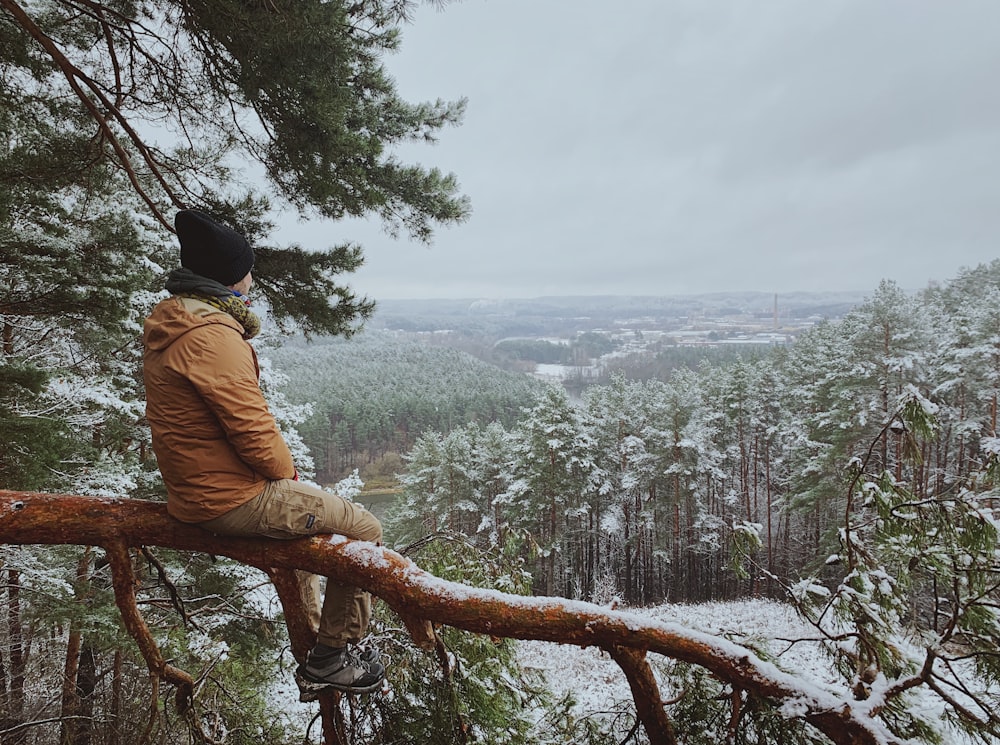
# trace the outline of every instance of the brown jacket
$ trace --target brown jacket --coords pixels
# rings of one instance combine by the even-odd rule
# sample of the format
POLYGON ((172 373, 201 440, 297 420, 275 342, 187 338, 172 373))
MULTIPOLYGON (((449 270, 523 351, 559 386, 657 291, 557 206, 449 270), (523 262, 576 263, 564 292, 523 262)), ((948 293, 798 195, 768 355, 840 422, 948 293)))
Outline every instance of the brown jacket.
POLYGON ((168 492, 168 513, 183 522, 202 522, 219 516, 260 494, 268 481, 294 477, 293 458, 259 389, 259 368, 254 350, 242 337, 243 327, 229 315, 197 300, 172 297, 159 303, 144 324, 144 378, 153 449, 168 492))

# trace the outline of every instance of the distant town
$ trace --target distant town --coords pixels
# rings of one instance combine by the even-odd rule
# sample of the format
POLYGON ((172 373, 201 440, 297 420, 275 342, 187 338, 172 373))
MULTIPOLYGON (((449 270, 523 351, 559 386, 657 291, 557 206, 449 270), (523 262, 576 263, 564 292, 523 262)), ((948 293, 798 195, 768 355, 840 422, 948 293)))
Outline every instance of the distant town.
POLYGON ((611 369, 641 366, 671 350, 676 354, 725 354, 725 348, 732 348, 733 354, 792 343, 799 334, 825 320, 838 319, 866 298, 864 293, 781 293, 748 292, 682 296, 642 297, 609 296, 487 300, 382 300, 368 328, 414 336, 433 344, 460 348, 507 369, 517 369, 543 379, 589 382, 605 378, 611 369))

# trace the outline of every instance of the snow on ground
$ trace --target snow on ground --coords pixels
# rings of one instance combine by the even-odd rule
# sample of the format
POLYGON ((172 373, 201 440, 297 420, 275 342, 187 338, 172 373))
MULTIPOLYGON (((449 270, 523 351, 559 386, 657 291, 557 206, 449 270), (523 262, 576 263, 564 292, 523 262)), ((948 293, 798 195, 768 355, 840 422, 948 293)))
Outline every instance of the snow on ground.
MULTIPOLYGON (((692 629, 724 638, 735 643, 763 650, 778 667, 802 677, 805 685, 843 693, 844 684, 831 668, 830 661, 817 643, 800 641, 817 638, 815 629, 803 621, 789 605, 773 601, 755 599, 743 601, 713 602, 694 605, 665 605, 644 609, 627 609, 660 621, 677 623, 692 629)), ((575 703, 574 711, 579 716, 597 715, 618 710, 622 701, 631 706, 632 698, 626 679, 620 668, 607 654, 596 648, 586 648, 539 641, 518 641, 518 660, 524 669, 541 673, 555 698, 560 699, 570 693, 575 703)), ((316 711, 315 704, 299 704, 292 674, 293 663, 288 655, 286 671, 273 682, 267 698, 280 703, 281 717, 295 729, 304 730, 316 711)), ((918 697, 914 704, 936 719, 939 702, 926 696, 918 697)), ((944 734, 947 745, 971 745, 971 741, 955 733, 944 734)), ((669 698, 677 694, 669 682, 658 675, 662 697, 669 698)), ((659 656, 651 653, 650 660, 655 673, 659 656)))
MULTIPOLYGON (((817 642, 792 641, 816 639, 817 631, 802 619, 790 605, 768 600, 753 599, 744 601, 712 602, 695 605, 665 605, 628 611, 661 621, 678 623, 695 630, 723 637, 735 643, 764 651, 776 666, 802 677, 804 685, 844 693, 844 683, 832 668, 830 660, 817 642)), ((622 671, 609 655, 596 648, 585 648, 540 641, 518 641, 518 655, 522 667, 542 673, 552 693, 559 699, 569 693, 576 702, 575 714, 585 716, 614 710, 619 702, 632 702, 630 689, 622 671)), ((912 705, 932 721, 940 717, 940 702, 935 696, 918 694, 912 705)), ((971 745, 972 741, 960 733, 950 730, 944 733, 944 742, 950 745, 971 745)), ((677 694, 668 681, 657 674, 662 696, 667 699, 677 694)), ((658 655, 650 654, 651 666, 656 674, 658 655)))
MULTIPOLYGON (((779 639, 815 638, 815 630, 800 619, 790 606, 768 600, 749 600, 730 602, 715 602, 696 605, 666 605, 629 611, 723 637, 740 644, 747 644, 768 650, 776 664, 786 670, 808 675, 811 683, 827 687, 836 680, 826 659, 814 644, 789 645, 779 639)), ((517 643, 522 667, 543 673, 557 698, 571 693, 577 702, 576 711, 581 714, 612 710, 616 702, 632 700, 628 684, 620 668, 606 653, 596 648, 584 648, 539 641, 522 641, 517 643)), ((667 681, 660 679, 661 692, 665 699, 675 694, 667 681)))

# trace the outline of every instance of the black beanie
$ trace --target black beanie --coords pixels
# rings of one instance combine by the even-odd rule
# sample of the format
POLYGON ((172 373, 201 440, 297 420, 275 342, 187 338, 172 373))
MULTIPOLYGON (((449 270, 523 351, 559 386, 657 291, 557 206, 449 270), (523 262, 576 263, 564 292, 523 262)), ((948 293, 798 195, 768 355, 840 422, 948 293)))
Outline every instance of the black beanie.
POLYGON ((180 244, 181 265, 202 276, 213 279, 226 286, 232 285, 243 279, 251 270, 254 264, 254 253, 245 237, 233 230, 215 221, 204 213, 197 210, 182 210, 175 215, 175 227, 180 244))

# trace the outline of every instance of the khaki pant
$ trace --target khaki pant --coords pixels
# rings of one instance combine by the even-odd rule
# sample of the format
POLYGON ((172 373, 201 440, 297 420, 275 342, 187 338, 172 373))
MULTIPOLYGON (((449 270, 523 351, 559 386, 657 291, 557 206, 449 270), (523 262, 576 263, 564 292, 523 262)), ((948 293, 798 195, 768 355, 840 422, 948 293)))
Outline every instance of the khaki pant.
MULTIPOLYGON (((293 480, 270 481, 261 494, 248 502, 218 517, 199 524, 203 528, 221 535, 252 536, 256 535, 282 539, 290 539, 313 534, 335 533, 349 538, 381 543, 383 531, 378 520, 367 510, 339 496, 293 480)), ((369 594, 359 588, 338 584, 329 577, 321 609, 319 601, 319 577, 303 572, 297 572, 306 605, 310 611, 313 628, 318 628, 318 642, 334 647, 342 647, 349 643, 359 643, 364 636, 370 620, 371 606, 369 594)))

